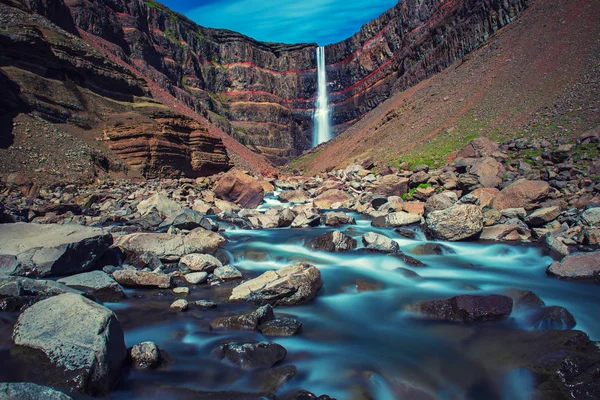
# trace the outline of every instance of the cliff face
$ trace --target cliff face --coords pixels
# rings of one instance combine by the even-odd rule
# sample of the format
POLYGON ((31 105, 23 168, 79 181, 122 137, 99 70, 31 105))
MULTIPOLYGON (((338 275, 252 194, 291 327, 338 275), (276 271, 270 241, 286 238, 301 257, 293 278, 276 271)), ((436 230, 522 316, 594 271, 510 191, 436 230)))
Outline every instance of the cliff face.
POLYGON ((192 176, 206 175, 229 169, 231 165, 222 139, 209 132, 210 124, 186 117, 153 98, 152 91, 143 78, 124 64, 111 60, 88 44, 80 37, 59 28, 48 20, 30 11, 31 6, 76 32, 69 9, 50 2, 35 1, 30 4, 2 1, 0 8, 0 173, 27 172, 45 181, 65 181, 90 180, 99 169, 122 172, 128 170, 142 173, 145 177, 192 176), (123 133, 124 123, 111 123, 124 114, 130 116, 137 124, 129 130, 130 135, 123 133), (102 140, 102 135, 110 138, 108 151, 102 140))
MULTIPOLYGON (((91 40, 102 37, 104 49, 126 62, 142 75, 148 77, 169 93, 254 150, 263 153, 276 163, 281 163, 310 146, 316 89, 316 61, 314 44, 287 45, 262 43, 231 31, 203 28, 184 17, 151 0, 66 0, 73 24, 91 40)), ((491 34, 514 19, 525 6, 525 0, 409 0, 401 2, 378 18, 363 26, 359 32, 347 40, 326 47, 327 70, 330 86, 334 131, 338 133, 395 92, 402 90, 440 71, 478 46, 491 34)), ((70 27, 68 18, 61 17, 57 22, 70 27)))
MULTIPOLYGON (((5 3, 43 15, 90 47, 100 59, 74 63, 72 77, 80 68, 93 72, 77 82, 99 93, 113 96, 152 96, 194 119, 205 118, 209 120, 208 131, 224 131, 247 147, 241 145, 220 132, 216 135, 252 163, 256 162, 249 150, 262 154, 276 164, 281 164, 310 147, 317 82, 315 44, 288 45, 259 42, 235 32, 200 27, 185 17, 152 0, 0 0, 5 3), (117 78, 103 66, 103 58, 124 76, 117 78)), ((437 73, 478 46, 491 34, 514 19, 525 6, 527 0, 405 0, 367 24, 350 39, 325 47, 334 133, 339 134, 391 95, 437 73)), ((45 55, 11 58, 13 63, 29 63, 28 69, 44 64, 45 55)))

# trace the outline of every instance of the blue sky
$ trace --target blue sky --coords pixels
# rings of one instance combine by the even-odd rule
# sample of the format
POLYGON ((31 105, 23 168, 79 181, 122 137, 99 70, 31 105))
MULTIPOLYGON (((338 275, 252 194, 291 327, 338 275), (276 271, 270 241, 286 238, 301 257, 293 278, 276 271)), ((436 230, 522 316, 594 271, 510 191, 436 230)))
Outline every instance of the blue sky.
POLYGON ((397 0, 246 0, 159 0, 172 9, 185 15, 200 25, 215 28, 225 28, 239 32, 261 41, 293 43, 315 42, 322 45, 338 42, 354 34, 365 23, 376 17, 396 4, 397 0))

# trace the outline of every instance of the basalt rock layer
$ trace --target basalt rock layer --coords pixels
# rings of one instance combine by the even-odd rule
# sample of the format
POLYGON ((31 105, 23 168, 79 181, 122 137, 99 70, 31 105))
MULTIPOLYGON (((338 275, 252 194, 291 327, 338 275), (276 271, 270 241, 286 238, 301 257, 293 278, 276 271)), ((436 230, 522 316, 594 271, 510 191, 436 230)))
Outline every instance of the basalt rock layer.
MULTIPOLYGON (((138 76, 148 80, 179 106, 209 119, 212 123, 256 152, 261 153, 279 165, 311 145, 312 117, 317 89, 315 44, 285 45, 259 42, 235 32, 201 27, 152 0, 71 0, 52 2, 52 8, 42 1, 22 0, 28 7, 45 16, 69 32, 77 33, 97 50, 138 76)), ((474 49, 500 28, 513 20, 526 5, 526 0, 410 0, 401 2, 376 19, 364 25, 358 33, 344 41, 325 48, 334 132, 339 133, 392 94, 405 89, 442 70, 474 49)))

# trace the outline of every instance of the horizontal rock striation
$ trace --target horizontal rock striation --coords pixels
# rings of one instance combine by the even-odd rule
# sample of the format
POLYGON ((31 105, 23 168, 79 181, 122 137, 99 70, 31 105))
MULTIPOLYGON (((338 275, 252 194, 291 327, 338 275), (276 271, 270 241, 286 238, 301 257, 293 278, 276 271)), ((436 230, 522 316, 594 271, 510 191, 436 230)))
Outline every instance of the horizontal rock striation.
POLYGON ((136 113, 129 113, 117 116, 110 121, 104 131, 110 149, 118 155, 129 165, 138 170, 147 178, 170 177, 186 176, 190 177, 207 176, 230 168, 229 159, 226 149, 221 140, 208 135, 207 129, 197 122, 185 117, 169 111, 154 111, 147 116, 136 113))
MULTIPOLYGON (((189 108, 209 118, 211 122, 251 148, 279 165, 311 145, 312 117, 317 89, 315 44, 285 45, 259 42, 235 32, 200 27, 185 17, 152 0, 112 0, 78 1, 67 0, 70 20, 58 5, 55 12, 44 14, 66 29, 71 29, 71 21, 86 40, 103 43, 103 50, 127 64, 140 75, 150 79, 189 108)), ((496 31, 513 20, 526 7, 526 0, 407 0, 399 3, 376 19, 364 25, 358 33, 346 40, 326 47, 327 70, 335 129, 338 133, 394 93, 405 89, 442 70, 474 49, 496 31)))

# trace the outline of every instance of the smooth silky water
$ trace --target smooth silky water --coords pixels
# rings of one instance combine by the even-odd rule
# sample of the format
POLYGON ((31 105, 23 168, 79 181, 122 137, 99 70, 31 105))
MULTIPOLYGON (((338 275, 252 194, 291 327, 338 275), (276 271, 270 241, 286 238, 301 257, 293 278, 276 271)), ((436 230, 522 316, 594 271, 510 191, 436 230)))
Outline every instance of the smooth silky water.
MULTIPOLYGON (((600 339, 600 325, 595 314, 600 300, 600 290, 593 284, 560 281, 546 276, 545 269, 552 260, 535 246, 480 243, 446 243, 456 254, 417 256, 427 267, 410 267, 395 257, 357 250, 345 253, 326 253, 304 248, 304 240, 336 228, 322 227, 302 229, 242 230, 228 225, 224 233, 230 239, 225 248, 234 264, 247 278, 300 261, 310 262, 321 270, 324 284, 315 300, 306 305, 276 308, 276 315, 292 315, 304 323, 301 333, 290 338, 267 338, 256 332, 211 331, 209 325, 212 319, 255 309, 251 304, 226 302, 234 283, 211 287, 207 285, 192 287, 188 300, 206 299, 220 302, 217 308, 204 311, 196 309, 181 313, 169 312, 169 305, 176 297, 169 291, 127 290, 128 299, 120 303, 107 304, 118 316, 125 330, 127 347, 143 341, 154 341, 171 355, 173 361, 168 367, 153 371, 131 371, 110 397, 111 399, 192 398, 163 388, 186 388, 210 391, 257 391, 264 389, 265 371, 243 371, 211 357, 211 350, 222 342, 274 340, 288 349, 288 356, 281 365, 295 365, 298 373, 280 388, 276 395, 297 388, 342 399, 527 399, 531 378, 526 370, 500 368, 498 359, 512 352, 511 348, 496 349, 493 340, 485 342, 486 335, 506 335, 523 330, 518 312, 506 321, 465 325, 419 320, 405 310, 406 306, 418 300, 449 297, 460 294, 500 293, 507 288, 531 289, 549 305, 559 305, 567 308, 577 320, 576 329, 586 331, 594 341, 600 339)), ((362 234, 368 231, 383 233, 397 241, 404 252, 411 255, 411 248, 426 242, 421 233, 417 241, 403 238, 392 230, 373 228, 365 217, 353 213, 358 223, 338 228, 359 241, 362 234)), ((3 358, 2 379, 25 380, 32 378, 17 361, 7 357, 10 333, 3 332, 2 354, 3 358)), ((268 197, 260 208, 265 209, 280 204, 274 197, 268 197)))

